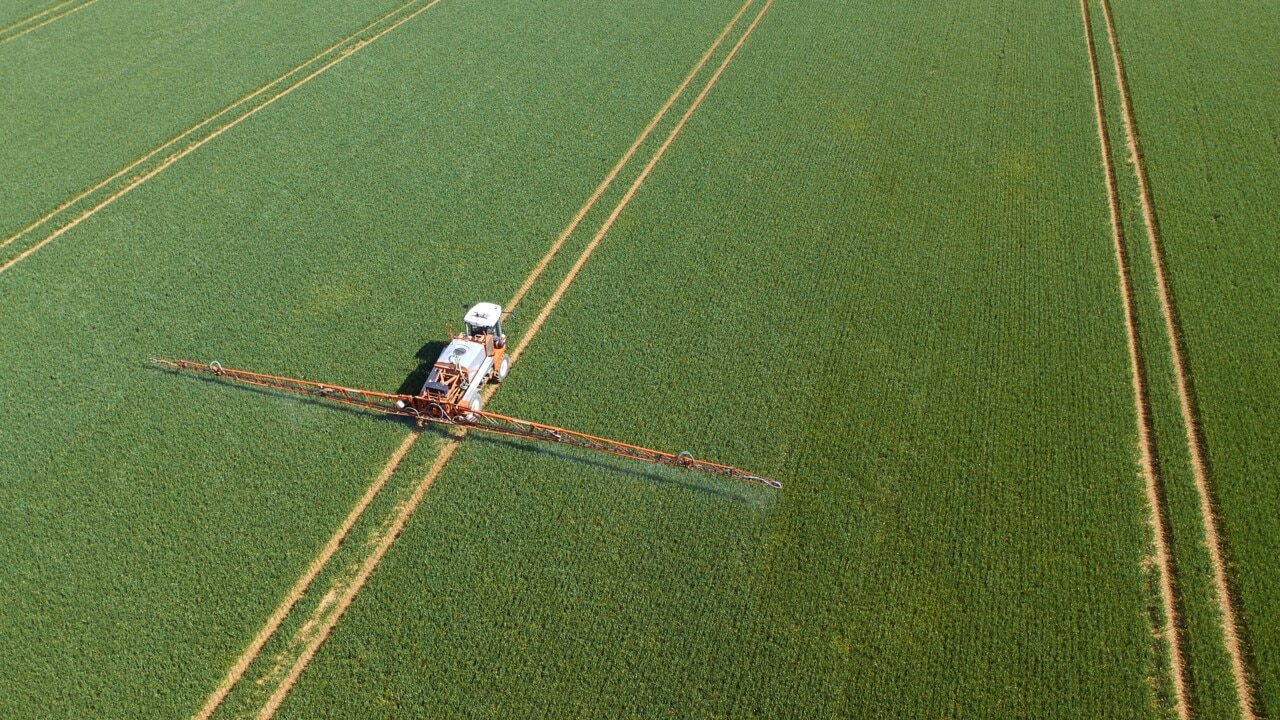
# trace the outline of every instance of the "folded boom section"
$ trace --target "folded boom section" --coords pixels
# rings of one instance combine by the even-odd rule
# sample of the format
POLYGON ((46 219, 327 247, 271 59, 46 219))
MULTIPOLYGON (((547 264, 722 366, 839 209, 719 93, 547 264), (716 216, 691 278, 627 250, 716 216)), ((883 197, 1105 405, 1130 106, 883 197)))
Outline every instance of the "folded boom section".
POLYGON ((211 375, 218 379, 315 397, 323 400, 357 407, 380 413, 414 419, 418 422, 456 425, 497 434, 563 444, 647 462, 684 468, 775 488, 783 487, 779 481, 749 473, 737 468, 696 459, 687 452, 673 454, 551 426, 482 411, 427 395, 387 394, 310 381, 226 368, 216 361, 208 364, 186 360, 152 357, 149 363, 167 370, 211 375))

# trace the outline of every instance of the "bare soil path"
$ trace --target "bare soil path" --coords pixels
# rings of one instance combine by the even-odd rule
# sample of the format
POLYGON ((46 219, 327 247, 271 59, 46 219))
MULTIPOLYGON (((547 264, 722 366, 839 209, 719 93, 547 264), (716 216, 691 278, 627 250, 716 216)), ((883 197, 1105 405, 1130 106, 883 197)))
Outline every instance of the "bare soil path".
POLYGON ((1162 252, 1157 219, 1134 117, 1131 98, 1108 0, 1099 0, 1107 28, 1109 44, 1118 87, 1130 161, 1137 180, 1142 214, 1156 279, 1157 290, 1170 349, 1180 407, 1205 533, 1205 541, 1210 554, 1217 604, 1222 617, 1224 641, 1230 658, 1240 713, 1245 720, 1255 720, 1254 703, 1240 640, 1234 602, 1226 576, 1226 564, 1203 453, 1204 444, 1197 415, 1191 399, 1191 377, 1183 357, 1181 342, 1182 335, 1174 310, 1162 252))
MULTIPOLYGON (((455 452, 466 432, 463 428, 449 440, 412 495, 401 507, 393 522, 342 593, 336 605, 326 611, 326 617, 256 716, 263 720, 273 716, 309 663, 390 547, 425 494, 455 452)), ((676 138, 771 6, 773 0, 768 0, 726 56, 690 106, 599 229, 511 354, 513 364, 532 341, 594 250, 676 138)), ((490 385, 484 396, 486 404, 498 387, 490 385)), ((309 621, 309 627, 317 627, 309 621)))
POLYGON ((1175 695, 1175 709, 1179 717, 1186 720, 1190 717, 1187 700, 1186 677, 1181 641, 1178 631, 1176 598, 1173 587, 1168 522, 1163 511, 1164 504, 1153 460, 1153 442, 1147 390, 1142 370, 1128 261, 1126 256, 1113 161, 1106 126, 1101 83, 1096 56, 1096 47, 1089 18, 1088 0, 1081 0, 1081 9, 1091 70, 1093 94, 1115 256, 1125 320, 1127 342, 1137 423, 1140 464, 1148 510, 1148 521, 1153 537, 1160 595, 1164 613, 1164 624, 1161 630, 1169 650, 1170 668, 1175 695))
POLYGON ((0 44, 8 42, 70 15, 97 2, 99 0, 88 0, 74 4, 78 0, 68 0, 10 25, 0 30, 0 44), (55 12, 59 13, 48 17, 44 17, 55 12))
POLYGON ((72 218, 0 265, 1 274, 172 165, 225 132, 304 85, 354 54, 437 4, 441 0, 431 0, 423 5, 421 0, 411 0, 368 24, 290 70, 180 133, 108 177, 69 199, 15 234, 0 242, 0 248, 4 248, 63 215, 72 218), (185 141, 191 142, 164 158, 154 167, 147 170, 144 164, 185 141), (74 207, 86 201, 92 205, 76 214, 74 207), (120 179, 127 184, 116 190, 108 186, 120 179), (238 110, 254 102, 258 103, 237 116, 238 110), (125 177, 136 170, 142 173, 131 178, 125 177), (306 71, 318 62, 322 63, 316 70, 306 71), (97 195, 106 195, 104 199, 97 200, 97 195), (377 33, 366 35, 376 27, 377 33), (385 27, 378 27, 393 18, 385 27))
MULTIPOLYGON (((293 660, 264 709, 277 707, 369 575, 456 448, 460 435, 445 444, 436 460, 407 501, 398 507, 396 516, 381 527, 371 546, 371 552, 354 576, 340 580, 336 588, 346 591, 333 603, 323 603, 313 611, 290 646, 303 645, 302 654, 293 660)), ((343 523, 293 586, 264 626, 233 665, 225 680, 209 697, 196 718, 203 720, 211 717, 252 664, 318 575, 330 562, 337 548, 420 435, 414 431, 408 435, 343 523)), ((687 88, 755 0, 746 0, 740 8, 578 211, 504 307, 509 310, 515 309, 582 221, 687 88)), ((744 35, 683 117, 610 217, 608 225, 612 223, 709 90, 743 41, 744 35)), ((607 226, 599 233, 540 316, 543 321, 580 267, 602 238, 607 226)), ((542 325, 540 320, 525 335, 512 357, 513 363, 542 325)), ((497 387, 489 386, 484 397, 486 403, 497 387)), ((282 666, 272 670, 271 677, 286 670, 282 666)))

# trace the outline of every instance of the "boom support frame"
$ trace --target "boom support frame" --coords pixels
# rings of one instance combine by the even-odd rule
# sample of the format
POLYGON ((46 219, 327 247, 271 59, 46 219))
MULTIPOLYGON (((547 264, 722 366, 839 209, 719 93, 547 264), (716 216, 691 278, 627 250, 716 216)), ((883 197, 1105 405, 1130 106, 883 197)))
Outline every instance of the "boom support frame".
POLYGON ((152 356, 149 361, 152 365, 171 371, 210 375, 220 380, 268 388, 413 420, 420 426, 430 423, 459 426, 496 434, 562 444, 651 463, 687 469, 778 489, 782 487, 781 482, 730 466, 696 459, 688 451, 674 454, 557 427, 478 410, 452 401, 443 396, 394 394, 382 393, 311 381, 226 368, 216 361, 208 363, 152 356))

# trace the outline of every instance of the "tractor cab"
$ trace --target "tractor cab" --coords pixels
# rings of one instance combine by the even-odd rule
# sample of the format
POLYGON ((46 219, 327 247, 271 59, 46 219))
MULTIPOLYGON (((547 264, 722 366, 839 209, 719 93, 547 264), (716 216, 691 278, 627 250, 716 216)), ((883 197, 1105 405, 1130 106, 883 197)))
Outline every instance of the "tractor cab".
POLYGON ((470 308, 464 318, 465 333, 468 338, 481 343, 486 342, 486 336, 491 336, 495 348, 502 348, 505 344, 505 336, 502 332, 501 327, 502 308, 495 303, 481 302, 470 308))

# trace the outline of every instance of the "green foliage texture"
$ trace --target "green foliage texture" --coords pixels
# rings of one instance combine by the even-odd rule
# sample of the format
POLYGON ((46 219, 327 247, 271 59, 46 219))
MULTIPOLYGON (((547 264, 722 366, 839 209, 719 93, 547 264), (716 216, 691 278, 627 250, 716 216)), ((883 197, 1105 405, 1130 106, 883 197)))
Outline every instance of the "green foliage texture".
MULTIPOLYGON (((468 437, 281 709, 282 717, 1155 717, 1169 711, 1162 650, 1153 636, 1151 541, 1136 458, 1134 410, 1079 6, 1042 0, 951 3, 777 0, 560 302, 488 409, 744 467, 784 481, 782 492, 505 439, 468 437)), ((0 276, 0 717, 188 716, 201 705, 406 435, 402 423, 157 371, 142 362, 155 353, 393 392, 415 368, 417 348, 442 336, 467 302, 508 298, 728 20, 741 0, 445 0, 185 157, 0 276)), ((1263 708, 1277 713, 1276 452, 1275 211, 1275 56, 1254 62, 1277 28, 1274 9, 1251 1, 1223 11, 1199 1, 1168 8, 1116 4, 1249 647, 1263 708)), ((403 3, 102 1, 0 47, 0 239, 403 3)), ((1230 707, 1190 496, 1170 494, 1197 710, 1224 716, 1230 707)), ((742 21, 547 270, 507 327, 515 342, 747 23, 742 21)), ((1153 407, 1172 486, 1187 476, 1152 349, 1153 407)), ((420 441, 394 482, 411 488, 439 444, 420 441)), ((49 6, 13 1, 0 8, 0 26, 49 6)))

